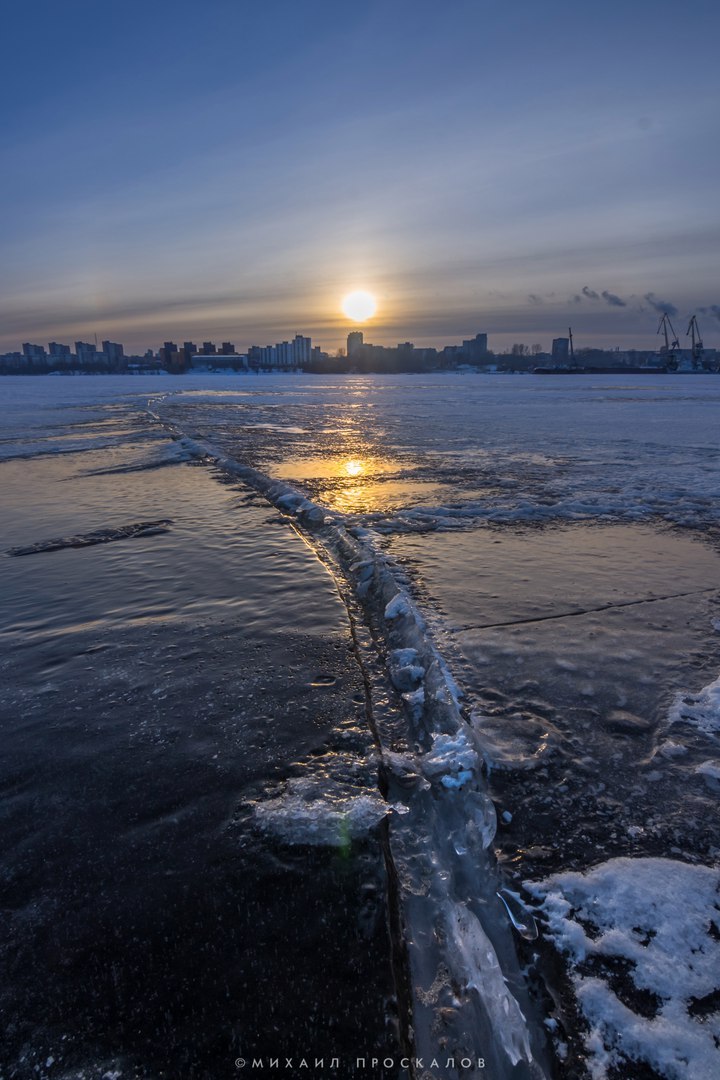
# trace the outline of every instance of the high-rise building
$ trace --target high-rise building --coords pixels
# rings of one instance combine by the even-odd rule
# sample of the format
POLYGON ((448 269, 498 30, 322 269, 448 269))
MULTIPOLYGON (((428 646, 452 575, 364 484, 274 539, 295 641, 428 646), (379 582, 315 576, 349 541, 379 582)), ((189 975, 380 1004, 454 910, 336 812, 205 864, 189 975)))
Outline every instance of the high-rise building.
POLYGON ((311 338, 296 334, 292 343, 292 361, 295 366, 301 365, 309 362, 311 357, 311 338))
POLYGON ((228 342, 221 342, 221 351, 222 355, 235 355, 236 351, 234 343, 228 342))
POLYGON ((184 354, 178 352, 178 348, 176 343, 172 341, 165 341, 162 346, 158 351, 158 355, 161 363, 166 369, 175 371, 184 369, 185 365, 185 359, 184 354))
POLYGON ((55 342, 49 342, 49 353, 52 358, 69 358, 71 355, 71 349, 69 345, 62 344, 55 342))
POLYGON ((351 331, 347 337, 347 354, 348 358, 352 357, 362 346, 364 342, 363 331, 351 331))
POLYGON ((487 342, 487 333, 477 333, 473 339, 467 339, 463 341, 462 350, 463 354, 471 361, 476 361, 487 356, 488 351, 487 342))
POLYGON ((106 340, 102 342, 102 351, 107 360, 115 362, 120 361, 124 356, 124 349, 122 344, 118 343, 114 343, 106 340))
POLYGON ((203 355, 217 355, 217 348, 213 342, 208 341, 203 343, 201 353, 203 355))
POLYGON ((251 365, 264 368, 271 367, 296 367, 310 362, 312 351, 311 338, 297 334, 292 342, 284 341, 271 346, 261 347, 254 345, 248 351, 248 359, 251 365))
POLYGON ((23 343, 22 348, 23 356, 31 362, 37 362, 46 360, 47 358, 46 350, 43 346, 29 343, 23 343))
POLYGON ((552 345, 552 360, 557 363, 567 363, 569 359, 569 338, 562 337, 553 340, 552 345))
POLYGON ((75 351, 78 362, 81 366, 95 363, 97 359, 97 350, 94 344, 77 341, 75 344, 75 351))

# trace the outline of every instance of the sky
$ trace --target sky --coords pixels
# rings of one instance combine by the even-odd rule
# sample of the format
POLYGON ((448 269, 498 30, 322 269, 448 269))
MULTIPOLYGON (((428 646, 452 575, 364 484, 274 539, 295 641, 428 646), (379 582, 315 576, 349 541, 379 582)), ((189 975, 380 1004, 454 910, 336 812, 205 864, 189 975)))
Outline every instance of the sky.
POLYGON ((170 340, 231 340, 242 350, 303 333, 333 351, 351 328, 339 305, 344 294, 359 287, 377 296, 378 313, 363 329, 370 342, 444 345, 484 331, 499 352, 516 342, 547 347, 572 324, 576 345, 654 348, 660 312, 669 311, 681 338, 696 311, 706 345, 720 347, 720 4, 706 0, 605 0, 366 0, 5 0, 0 118, 4 132, 0 186, 0 350, 16 350, 20 343, 112 339, 139 353, 170 340))

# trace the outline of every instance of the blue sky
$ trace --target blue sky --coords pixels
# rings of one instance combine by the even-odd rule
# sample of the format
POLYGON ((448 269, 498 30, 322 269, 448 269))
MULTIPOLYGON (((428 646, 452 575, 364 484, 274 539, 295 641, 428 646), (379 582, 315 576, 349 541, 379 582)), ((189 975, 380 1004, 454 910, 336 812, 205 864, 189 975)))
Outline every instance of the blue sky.
POLYGON ((242 347, 304 332, 331 348, 348 332, 339 298, 354 287, 370 289, 379 298, 379 314, 365 334, 369 340, 442 344, 484 329, 497 349, 517 341, 547 345, 571 322, 578 344, 653 346, 659 309, 670 304, 682 333, 697 308, 707 345, 720 343, 720 223, 717 189, 720 172, 720 7, 706 1, 585 3, 476 0, 264 1, 6 0, 1 105, 4 139, 0 210, 5 255, 0 271, 0 348, 17 349, 18 342, 110 338, 140 350, 166 339, 231 339, 242 347))

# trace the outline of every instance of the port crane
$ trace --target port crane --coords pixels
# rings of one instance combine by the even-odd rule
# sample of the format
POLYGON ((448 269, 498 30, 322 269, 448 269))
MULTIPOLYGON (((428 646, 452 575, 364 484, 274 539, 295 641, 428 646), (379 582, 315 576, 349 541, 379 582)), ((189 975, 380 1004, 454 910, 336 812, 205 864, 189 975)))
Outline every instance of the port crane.
POLYGON ((678 364, 676 352, 680 350, 680 344, 676 333, 672 325, 669 315, 664 313, 660 321, 657 332, 659 334, 663 331, 665 343, 664 349, 666 357, 666 367, 670 370, 677 370, 678 364), (671 337, 669 338, 668 330, 670 331, 671 337))
POLYGON ((702 361, 702 356, 704 348, 698 327, 696 315, 693 314, 690 320, 686 336, 691 336, 691 351, 693 368, 698 369, 703 366, 702 361))

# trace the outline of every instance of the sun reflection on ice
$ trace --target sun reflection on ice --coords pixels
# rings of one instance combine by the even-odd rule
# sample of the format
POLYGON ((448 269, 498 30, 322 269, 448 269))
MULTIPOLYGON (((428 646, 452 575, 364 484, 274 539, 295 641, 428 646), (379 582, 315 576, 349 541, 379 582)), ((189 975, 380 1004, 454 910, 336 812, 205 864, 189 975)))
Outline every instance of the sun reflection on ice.
POLYGON ((274 474, 283 479, 304 481, 323 480, 345 480, 362 476, 367 479, 396 472, 399 467, 398 463, 376 457, 361 457, 357 453, 350 457, 347 451, 342 455, 297 457, 280 462, 274 469, 274 474))
POLYGON ((440 495, 438 485, 408 474, 414 471, 414 465, 385 457, 362 453, 362 446, 351 444, 356 440, 345 438, 338 441, 345 444, 345 452, 324 456, 317 455, 287 459, 274 467, 274 475, 282 479, 307 485, 309 495, 329 508, 343 514, 355 514, 387 510, 428 498, 431 494, 440 495))

